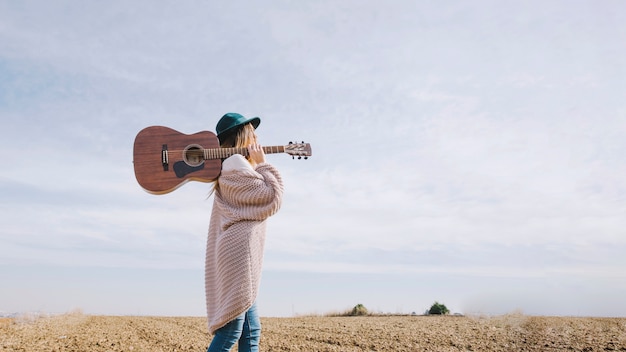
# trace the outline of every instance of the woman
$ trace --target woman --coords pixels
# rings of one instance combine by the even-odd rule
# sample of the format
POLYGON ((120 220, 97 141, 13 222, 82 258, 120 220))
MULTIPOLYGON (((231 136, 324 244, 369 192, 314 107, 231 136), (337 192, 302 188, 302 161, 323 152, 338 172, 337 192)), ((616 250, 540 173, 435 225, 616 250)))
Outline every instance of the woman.
POLYGON ((248 151, 248 157, 237 154, 225 159, 222 164, 221 173, 215 184, 213 206, 211 216, 206 250, 205 281, 207 312, 210 333, 214 335, 207 352, 228 351, 237 343, 239 351, 258 351, 261 329, 260 320, 256 308, 256 300, 260 282, 266 227, 266 219, 278 211, 282 202, 283 184, 279 172, 271 165, 266 163, 263 149, 257 142, 255 130, 261 122, 258 117, 247 119, 238 113, 228 113, 221 118, 216 127, 217 136, 222 147, 245 147, 248 151))

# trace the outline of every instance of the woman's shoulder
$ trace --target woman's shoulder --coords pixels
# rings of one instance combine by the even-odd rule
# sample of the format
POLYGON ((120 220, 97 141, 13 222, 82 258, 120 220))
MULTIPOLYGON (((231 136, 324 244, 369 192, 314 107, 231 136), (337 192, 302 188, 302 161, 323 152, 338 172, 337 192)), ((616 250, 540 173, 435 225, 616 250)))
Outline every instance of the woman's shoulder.
POLYGON ((253 171, 252 165, 250 163, 243 155, 239 154, 235 154, 223 160, 222 167, 222 172, 241 171, 253 171))

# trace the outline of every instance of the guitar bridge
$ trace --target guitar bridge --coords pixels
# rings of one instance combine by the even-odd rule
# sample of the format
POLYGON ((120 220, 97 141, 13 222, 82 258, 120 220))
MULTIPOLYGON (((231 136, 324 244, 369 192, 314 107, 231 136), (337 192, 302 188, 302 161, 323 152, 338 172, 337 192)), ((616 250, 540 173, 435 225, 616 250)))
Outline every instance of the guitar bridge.
POLYGON ((167 144, 163 144, 162 147, 162 161, 163 171, 168 171, 169 169, 169 161, 168 148, 167 144))

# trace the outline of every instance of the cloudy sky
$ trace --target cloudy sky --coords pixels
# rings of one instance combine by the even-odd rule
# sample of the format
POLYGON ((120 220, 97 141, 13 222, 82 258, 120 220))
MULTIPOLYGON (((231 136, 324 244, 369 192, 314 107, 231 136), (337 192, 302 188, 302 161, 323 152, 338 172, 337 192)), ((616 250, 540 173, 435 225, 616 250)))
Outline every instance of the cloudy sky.
POLYGON ((204 315, 204 249, 211 205, 210 185, 193 181, 167 195, 150 195, 137 184, 133 170, 133 139, 146 126, 163 125, 188 134, 213 129, 220 116, 229 111, 262 118, 258 135, 264 145, 283 145, 291 141, 310 142, 314 156, 308 160, 294 160, 283 154, 267 156, 285 177, 286 193, 281 211, 269 220, 264 272, 259 304, 263 316, 288 316, 342 311, 360 303, 375 312, 421 313, 437 300, 454 312, 469 314, 503 314, 513 311, 545 315, 626 316, 626 83, 626 4, 622 1, 286 1, 266 1, 259 5, 244 1, 0 1, 0 116, 3 160, 0 177, 0 313, 31 312, 59 313, 80 309, 89 314, 204 315))

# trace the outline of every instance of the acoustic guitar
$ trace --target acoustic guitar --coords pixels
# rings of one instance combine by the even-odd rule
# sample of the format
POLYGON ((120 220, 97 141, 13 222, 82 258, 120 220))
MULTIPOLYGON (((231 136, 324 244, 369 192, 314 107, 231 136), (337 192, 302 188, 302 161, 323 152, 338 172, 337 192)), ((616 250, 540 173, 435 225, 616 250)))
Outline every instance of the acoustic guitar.
MULTIPOLYGON (((222 160, 234 154, 248 155, 248 148, 220 148, 218 138, 213 132, 203 131, 190 135, 184 134, 170 128, 162 126, 150 126, 140 131, 135 138, 133 152, 133 160, 135 176, 139 184, 148 192, 154 194, 163 194, 171 192, 189 181, 212 182, 220 175, 222 160)), ((309 143, 292 143, 287 145, 281 146, 262 146, 263 151, 267 154, 278 153, 286 153, 299 159, 306 159, 313 154, 309 143)))

